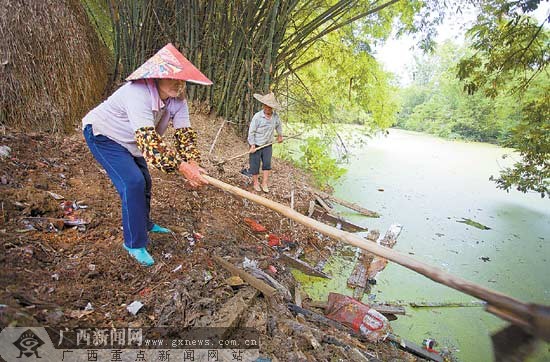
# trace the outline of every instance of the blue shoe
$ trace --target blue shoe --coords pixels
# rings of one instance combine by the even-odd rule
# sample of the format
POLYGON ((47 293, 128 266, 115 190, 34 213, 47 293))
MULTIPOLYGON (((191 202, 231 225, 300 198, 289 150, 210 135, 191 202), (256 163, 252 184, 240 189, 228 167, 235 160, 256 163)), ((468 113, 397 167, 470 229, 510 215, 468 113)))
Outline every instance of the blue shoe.
POLYGON ((129 248, 125 245, 123 245, 123 246, 133 258, 134 258, 141 264, 145 266, 151 266, 155 263, 152 257, 148 252, 145 247, 141 248, 129 248))
POLYGON ((158 233, 171 233, 171 230, 168 229, 160 226, 156 224, 153 224, 153 226, 151 230, 149 230, 149 232, 158 233))

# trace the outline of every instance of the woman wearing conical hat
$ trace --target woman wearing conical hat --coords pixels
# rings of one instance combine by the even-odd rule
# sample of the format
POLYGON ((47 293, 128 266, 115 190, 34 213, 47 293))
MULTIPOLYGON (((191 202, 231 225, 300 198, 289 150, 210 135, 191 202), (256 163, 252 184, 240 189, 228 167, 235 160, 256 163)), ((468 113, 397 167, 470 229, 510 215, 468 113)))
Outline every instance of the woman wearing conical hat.
POLYGON ((121 198, 124 247, 133 258, 143 265, 150 266, 155 262, 146 248, 149 242, 148 232, 167 233, 171 231, 152 222, 150 218, 151 179, 147 166, 147 162, 166 173, 181 173, 193 188, 209 183, 200 175, 205 171, 199 166, 200 156, 196 146, 196 134, 191 127, 187 102, 184 94, 186 81, 206 85, 213 83, 188 61, 172 44, 168 44, 127 78, 127 82, 117 90, 105 101, 89 112, 83 119, 83 132, 91 153, 106 171, 121 198), (166 131, 171 120, 175 131, 175 151, 169 148, 161 137, 166 131))
POLYGON ((263 109, 255 114, 252 119, 249 127, 248 140, 250 147, 249 153, 250 173, 252 174, 254 190, 258 192, 263 191, 267 193, 269 192, 268 182, 271 169, 272 145, 257 150, 255 149, 268 144, 273 143, 273 137, 276 130, 278 135, 277 140, 279 143, 283 141, 282 126, 281 121, 275 110, 280 109, 280 106, 272 92, 265 95, 257 94, 257 93, 252 96, 263 104, 263 109), (262 170, 262 181, 260 189, 259 179, 260 163, 262 170))

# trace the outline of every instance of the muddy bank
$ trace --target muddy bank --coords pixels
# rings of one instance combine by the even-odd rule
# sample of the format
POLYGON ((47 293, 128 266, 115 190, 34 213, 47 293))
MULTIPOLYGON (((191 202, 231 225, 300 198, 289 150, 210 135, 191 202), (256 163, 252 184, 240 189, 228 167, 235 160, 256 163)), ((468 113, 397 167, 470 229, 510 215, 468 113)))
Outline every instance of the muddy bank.
MULTIPOLYGON (((139 267, 122 248, 121 212, 117 194, 104 172, 91 156, 80 132, 64 138, 43 133, 23 134, 6 131, 0 138, 0 145, 10 147, 10 153, 0 160, 0 196, 1 202, 0 235, 2 272, 0 280, 0 326, 38 326, 49 325, 57 327, 96 326, 142 327, 157 326, 199 327, 217 325, 231 317, 234 325, 254 327, 260 332, 260 355, 273 360, 416 360, 413 356, 388 343, 361 342, 347 333, 321 323, 315 323, 291 312, 282 297, 266 298, 244 283, 228 279, 232 275, 214 260, 214 256, 229 257, 229 261, 238 266, 247 258, 258 263, 258 268, 267 272, 294 295, 296 284, 288 266, 279 260, 277 251, 269 245, 267 234, 271 233, 290 241, 284 245, 291 253, 302 247, 305 261, 314 266, 339 245, 335 242, 292 222, 265 208, 210 187, 197 190, 189 189, 182 178, 150 169, 153 180, 152 216, 154 221, 173 230, 175 234, 151 235, 150 251, 157 263, 151 268, 139 267), (256 232, 245 222, 245 218, 256 220, 266 228, 266 232, 256 232), (136 300, 144 305, 135 316, 126 307, 136 300)), ((209 150, 222 120, 194 113, 191 120, 198 131, 204 166, 212 177, 253 192, 249 178, 238 172, 248 164, 245 157, 217 167, 214 162, 247 151, 247 146, 226 124, 210 157, 209 150)), ((305 214, 313 197, 308 190, 309 177, 284 161, 275 160, 268 198, 289 206, 293 193, 295 209, 305 214)), ((304 306, 309 300, 303 295, 304 306)))

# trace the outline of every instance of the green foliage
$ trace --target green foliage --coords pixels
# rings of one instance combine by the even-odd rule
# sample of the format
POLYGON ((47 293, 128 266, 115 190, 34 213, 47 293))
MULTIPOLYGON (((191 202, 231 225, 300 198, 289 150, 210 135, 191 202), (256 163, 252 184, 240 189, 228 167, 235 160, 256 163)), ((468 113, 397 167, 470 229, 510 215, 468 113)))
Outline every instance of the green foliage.
POLYGON ((492 176, 490 179, 496 182, 498 188, 508 191, 513 187, 522 192, 533 191, 540 193, 541 197, 550 197, 550 95, 550 88, 547 88, 547 92, 545 97, 541 97, 537 100, 525 106, 524 111, 524 118, 518 126, 514 128, 512 136, 507 143, 510 146, 517 146, 521 156, 521 161, 516 162, 512 168, 507 168, 501 172, 500 177, 496 178, 492 176))
POLYGON ((503 143, 508 137, 511 129, 519 120, 519 107, 515 98, 511 96, 503 95, 489 99, 480 94, 468 95, 462 91, 462 84, 455 76, 457 60, 466 50, 448 42, 436 48, 435 54, 416 58, 415 79, 412 85, 401 92, 401 100, 402 108, 398 117, 398 126, 407 129, 425 132, 448 138, 463 139, 495 143, 503 143))
POLYGON ((327 140, 319 137, 310 137, 299 147, 302 155, 296 162, 298 166, 312 174, 316 182, 320 186, 322 186, 337 180, 345 174, 346 170, 338 166, 337 160, 329 156, 329 152, 331 145, 327 140))
POLYGON ((94 27, 99 37, 107 48, 112 52, 114 51, 113 46, 113 32, 111 20, 108 7, 106 1, 102 0, 80 0, 90 20, 90 22, 94 27))
POLYGON ((484 2, 483 12, 478 18, 477 24, 468 32, 472 40, 472 48, 476 52, 461 60, 458 69, 458 77, 465 81, 465 89, 471 94, 479 90, 489 97, 495 98, 504 93, 513 93, 515 104, 522 105, 521 122, 511 130, 511 135, 505 144, 516 149, 522 157, 513 167, 503 170, 499 178, 492 177, 498 187, 507 190, 513 187, 522 192, 532 191, 539 192, 543 197, 549 195, 549 182, 550 174, 549 167, 550 129, 548 125, 550 114, 548 107, 550 90, 548 73, 550 34, 545 25, 549 20, 548 16, 540 25, 526 14, 538 8, 540 0, 519 0, 514 1, 494 0, 484 2))
POLYGON ((545 71, 550 55, 549 31, 543 27, 546 22, 539 24, 533 18, 523 15, 524 11, 536 9, 539 1, 510 1, 495 0, 486 2, 476 24, 467 32, 472 41, 471 47, 475 52, 463 58, 458 65, 458 77, 465 82, 465 90, 471 94, 481 89, 488 97, 494 97, 505 89, 509 89, 510 83, 514 83, 513 91, 523 91, 529 87, 531 81, 545 71))
POLYGON ((289 76, 288 91, 291 96, 289 103, 288 119, 294 122, 301 122, 311 124, 332 123, 348 123, 361 124, 372 130, 388 128, 394 122, 397 105, 393 94, 396 90, 390 85, 391 75, 383 71, 379 64, 368 52, 366 43, 358 38, 354 38, 343 32, 337 32, 326 37, 329 42, 318 44, 310 50, 312 59, 319 58, 315 62, 289 76))

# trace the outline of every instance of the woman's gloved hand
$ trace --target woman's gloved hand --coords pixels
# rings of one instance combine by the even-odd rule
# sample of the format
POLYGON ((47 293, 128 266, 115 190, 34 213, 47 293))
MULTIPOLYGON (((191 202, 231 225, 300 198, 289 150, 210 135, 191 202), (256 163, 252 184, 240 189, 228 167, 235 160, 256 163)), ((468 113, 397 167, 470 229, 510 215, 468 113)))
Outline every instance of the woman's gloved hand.
POLYGON ((206 173, 206 171, 198 165, 195 161, 191 161, 187 162, 183 161, 179 166, 178 170, 180 174, 181 174, 188 180, 191 187, 197 187, 204 186, 210 183, 201 175, 206 173))

